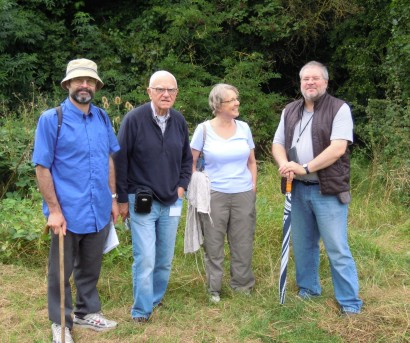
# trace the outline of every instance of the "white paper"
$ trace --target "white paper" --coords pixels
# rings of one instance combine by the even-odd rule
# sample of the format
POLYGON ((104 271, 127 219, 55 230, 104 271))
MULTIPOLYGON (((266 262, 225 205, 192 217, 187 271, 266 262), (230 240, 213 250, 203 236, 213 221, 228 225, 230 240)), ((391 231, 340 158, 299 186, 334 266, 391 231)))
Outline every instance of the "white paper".
POLYGON ((103 251, 103 255, 107 253, 119 245, 119 241, 114 224, 112 220, 110 222, 109 233, 106 239, 103 251))
POLYGON ((170 206, 169 215, 170 216, 181 216, 182 210, 182 199, 178 198, 178 199, 174 204, 170 206))

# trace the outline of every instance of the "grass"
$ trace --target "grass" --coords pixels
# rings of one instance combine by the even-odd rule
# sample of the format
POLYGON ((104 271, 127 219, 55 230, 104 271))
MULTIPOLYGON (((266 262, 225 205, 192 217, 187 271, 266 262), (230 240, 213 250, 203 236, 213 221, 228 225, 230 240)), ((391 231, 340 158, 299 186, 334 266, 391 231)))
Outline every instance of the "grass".
MULTIPOLYGON (((285 305, 279 305, 277 285, 278 281, 282 218, 284 197, 279 193, 279 181, 272 163, 260 164, 260 175, 257 202, 258 212, 253 264, 257 283, 252 296, 235 294, 229 287, 229 252, 227 248, 226 269, 221 303, 215 305, 209 303, 206 294, 204 265, 202 253, 183 255, 184 222, 178 232, 173 268, 168 290, 164 299, 164 306, 155 310, 149 323, 143 326, 135 326, 130 319, 130 309, 132 298, 130 233, 118 225, 121 247, 105 256, 99 287, 104 313, 119 322, 118 328, 110 332, 102 333, 74 330, 74 337, 77 342, 296 342, 410 342, 410 214, 408 209, 391 202, 389 185, 382 186, 367 181, 372 179, 372 170, 362 170, 354 165, 353 199, 349 215, 349 238, 351 249, 357 265, 361 289, 360 293, 365 303, 362 314, 354 317, 340 317, 337 305, 335 301, 328 262, 323 249, 321 259, 321 279, 323 290, 322 296, 312 301, 302 301, 297 298, 292 255, 289 263, 287 296, 285 305)), ((47 312, 46 276, 47 252, 45 244, 39 244, 42 250, 30 259, 26 257, 12 265, 0 265, 0 342, 49 342, 52 338, 47 312)))

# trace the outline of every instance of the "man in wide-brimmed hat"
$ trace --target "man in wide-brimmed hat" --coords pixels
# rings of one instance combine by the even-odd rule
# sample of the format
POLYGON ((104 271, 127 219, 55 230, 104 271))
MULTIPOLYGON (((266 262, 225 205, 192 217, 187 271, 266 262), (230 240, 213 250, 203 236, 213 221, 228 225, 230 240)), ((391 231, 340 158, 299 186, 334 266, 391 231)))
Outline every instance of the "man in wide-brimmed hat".
POLYGON ((59 282, 59 256, 58 235, 61 229, 64 236, 65 324, 65 342, 73 342, 71 331, 73 325, 98 331, 108 330, 116 327, 117 323, 102 316, 99 295, 96 287, 100 273, 104 243, 108 234, 111 215, 115 223, 119 212, 116 199, 114 166, 110 155, 119 150, 119 145, 107 114, 101 109, 91 103, 95 93, 104 85, 97 72, 97 66, 93 61, 86 59, 76 59, 68 63, 66 74, 61 83, 62 88, 68 91, 69 97, 61 103, 62 122, 59 128, 59 117, 57 109, 49 109, 41 115, 37 126, 33 156, 39 188, 43 196, 43 211, 47 219, 47 225, 52 230, 49 260, 48 283, 48 303, 49 317, 52 322, 53 342, 61 342, 61 328, 59 282), (76 305, 73 310, 71 290, 69 279, 72 273, 77 290, 76 305))

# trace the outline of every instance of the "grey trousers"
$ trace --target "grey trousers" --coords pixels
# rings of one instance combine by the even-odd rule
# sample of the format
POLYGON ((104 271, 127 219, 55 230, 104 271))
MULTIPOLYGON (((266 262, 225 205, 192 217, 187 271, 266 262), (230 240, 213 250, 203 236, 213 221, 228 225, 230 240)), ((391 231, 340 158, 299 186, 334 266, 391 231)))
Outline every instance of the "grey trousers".
MULTIPOLYGON (((71 288, 69 280, 72 273, 76 289, 76 305, 74 312, 76 315, 83 316, 89 313, 99 312, 101 308, 99 296, 96 286, 99 278, 102 261, 102 253, 105 241, 109 231, 109 224, 104 229, 99 232, 88 234, 76 234, 67 230, 67 234, 64 238, 64 270, 65 292, 65 317, 66 327, 71 329, 73 325, 73 320, 71 315, 73 311, 73 306, 71 288)), ((59 237, 51 231, 51 241, 48 266, 48 306, 49 318, 53 323, 61 324, 60 307, 60 284, 59 261, 59 237)))
POLYGON ((221 292, 224 266, 224 247, 225 235, 227 235, 231 258, 230 273, 231 278, 230 285, 234 290, 241 291, 251 290, 255 283, 255 279, 252 270, 252 258, 256 219, 255 201, 256 197, 255 193, 251 190, 246 192, 230 194, 215 191, 211 191, 211 216, 213 225, 203 215, 204 225, 204 240, 205 258, 208 289, 210 293, 221 292))

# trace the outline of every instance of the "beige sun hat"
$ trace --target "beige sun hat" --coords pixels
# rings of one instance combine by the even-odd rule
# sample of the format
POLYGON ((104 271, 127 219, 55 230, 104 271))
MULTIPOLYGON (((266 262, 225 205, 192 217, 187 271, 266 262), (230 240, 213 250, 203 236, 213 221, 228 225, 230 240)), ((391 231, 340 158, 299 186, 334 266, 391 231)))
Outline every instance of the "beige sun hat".
POLYGON ((61 85, 63 89, 68 90, 67 85, 67 81, 68 81, 74 78, 81 77, 89 77, 93 78, 97 80, 96 91, 102 88, 104 84, 98 75, 97 70, 97 64, 91 60, 85 59, 76 59, 69 62, 67 66, 65 78, 61 81, 61 85))

